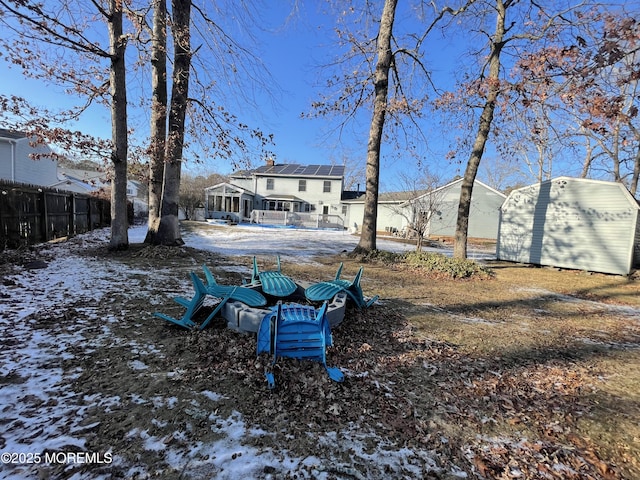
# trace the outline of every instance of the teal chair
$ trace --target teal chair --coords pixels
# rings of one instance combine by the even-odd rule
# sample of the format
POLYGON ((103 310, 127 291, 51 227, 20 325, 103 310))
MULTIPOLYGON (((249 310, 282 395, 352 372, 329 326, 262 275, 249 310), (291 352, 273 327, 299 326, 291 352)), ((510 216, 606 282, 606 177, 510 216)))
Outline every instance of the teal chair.
MULTIPOLYGON (((279 357, 286 357, 316 361, 323 364, 330 378, 337 382, 342 382, 345 377, 338 367, 328 367, 326 361, 326 348, 332 345, 332 340, 329 323, 326 313, 327 307, 327 302, 318 310, 311 306, 295 304, 283 305, 280 300, 262 320, 258 331, 257 342, 257 354, 265 353, 273 355, 273 366, 279 357)), ((275 378, 272 371, 265 374, 270 389, 275 388, 275 378)))

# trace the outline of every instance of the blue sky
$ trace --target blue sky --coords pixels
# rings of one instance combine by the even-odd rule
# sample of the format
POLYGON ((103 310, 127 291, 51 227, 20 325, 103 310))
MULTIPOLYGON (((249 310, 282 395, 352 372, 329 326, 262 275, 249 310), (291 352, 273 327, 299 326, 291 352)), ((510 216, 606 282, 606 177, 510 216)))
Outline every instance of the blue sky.
MULTIPOLYGON (((363 112, 359 120, 339 137, 337 133, 328 134, 337 125, 336 120, 300 118, 303 112, 309 112, 311 102, 318 97, 323 80, 323 73, 319 67, 335 57, 331 47, 330 32, 334 19, 319 13, 314 1, 302 6, 297 15, 291 16, 290 2, 278 2, 264 10, 266 31, 259 34, 260 54, 266 67, 274 78, 280 93, 275 96, 275 106, 272 97, 258 93, 256 97, 258 111, 248 107, 239 112, 229 107, 241 120, 266 132, 274 134, 276 159, 280 163, 324 164, 341 163, 347 158, 352 171, 364 170, 367 137, 370 117, 368 112, 363 112)), ((24 79, 18 69, 8 69, 2 64, 4 72, 0 77, 0 93, 25 96, 35 104, 63 107, 73 105, 73 100, 65 95, 62 88, 44 85, 24 79)), ((398 160, 397 156, 383 155, 381 169, 381 191, 398 190, 404 186, 397 173, 411 171, 416 161, 410 158, 398 160)), ((110 137, 110 119, 108 110, 95 108, 90 111, 74 128, 106 139, 110 137)), ((464 164, 450 164, 444 160, 444 147, 440 148, 437 142, 443 136, 434 130, 429 147, 438 167, 430 168, 445 181, 463 173, 464 164)), ((434 58, 430 64, 436 73, 447 74, 459 60, 453 43, 443 41, 439 48, 432 48, 430 53, 434 58)), ((206 163, 201 165, 185 162, 185 171, 192 174, 231 173, 228 165, 206 163)), ((138 114, 137 121, 146 126, 148 113, 138 114)), ((363 185, 365 175, 361 173, 356 180, 363 185)), ((136 122, 136 113, 130 110, 130 117, 136 122)), ((262 159, 256 159, 256 167, 262 159)))

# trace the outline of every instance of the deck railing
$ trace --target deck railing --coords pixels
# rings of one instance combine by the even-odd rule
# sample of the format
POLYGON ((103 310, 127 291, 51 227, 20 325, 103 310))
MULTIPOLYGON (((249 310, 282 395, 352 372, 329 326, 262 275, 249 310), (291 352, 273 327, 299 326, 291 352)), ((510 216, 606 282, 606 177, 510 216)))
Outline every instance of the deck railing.
POLYGON ((337 229, 344 229, 344 221, 342 217, 338 215, 323 214, 308 212, 273 211, 269 210, 253 210, 250 219, 251 223, 267 225, 282 226, 290 226, 302 228, 337 229))

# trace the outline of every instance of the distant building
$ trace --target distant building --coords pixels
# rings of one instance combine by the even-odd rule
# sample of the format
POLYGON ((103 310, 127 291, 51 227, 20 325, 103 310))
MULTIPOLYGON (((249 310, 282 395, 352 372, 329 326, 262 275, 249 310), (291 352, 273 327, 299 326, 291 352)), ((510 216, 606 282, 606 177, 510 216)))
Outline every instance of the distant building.
MULTIPOLYGON (((98 192, 102 190, 107 190, 111 188, 111 182, 107 174, 103 171, 74 169, 63 167, 58 168, 58 182, 51 186, 63 190, 87 194, 98 192)), ((134 215, 141 216, 148 214, 148 201, 145 195, 146 191, 140 182, 133 180, 127 180, 127 199, 134 205, 134 215)))
MULTIPOLYGON (((425 216, 427 220, 421 220, 421 224, 426 226, 425 236, 438 237, 451 237, 455 234, 462 179, 457 179, 443 186, 422 192, 406 192, 384 193, 379 194, 377 225, 379 231, 404 232, 410 230, 410 225, 416 223, 416 216, 425 216)), ((478 238, 496 239, 498 233, 499 209, 507 196, 476 179, 473 188, 469 218, 468 237, 478 238)), ((358 197, 344 202, 348 207, 350 225, 361 222, 364 214, 364 193, 358 197)))
POLYGON ((51 148, 46 145, 34 145, 33 140, 28 138, 24 133, 0 129, 0 179, 16 182, 41 186, 50 187, 58 181, 57 172, 57 160, 52 157, 48 157, 52 152, 51 148), (40 156, 36 161, 32 156, 40 156))
POLYGON ((640 204, 621 183, 568 177, 560 177, 512 191, 502 206, 497 247, 497 259, 525 263, 616 274, 627 275, 640 263, 640 204))
POLYGON ((270 212, 287 212, 291 214, 311 214, 340 217, 342 223, 341 202, 343 187, 344 166, 321 165, 278 164, 269 160, 267 164, 256 169, 236 172, 231 175, 229 181, 205 189, 205 213, 207 218, 221 218, 236 221, 253 221, 257 223, 270 212))
MULTIPOLYGON (((416 192, 381 192, 378 196, 377 230, 391 233, 400 232, 407 221, 403 218, 401 205, 412 198, 416 192)), ((343 209, 346 225, 352 230, 358 231, 361 229, 364 216, 365 193, 359 191, 357 195, 353 195, 343 200, 343 209)))

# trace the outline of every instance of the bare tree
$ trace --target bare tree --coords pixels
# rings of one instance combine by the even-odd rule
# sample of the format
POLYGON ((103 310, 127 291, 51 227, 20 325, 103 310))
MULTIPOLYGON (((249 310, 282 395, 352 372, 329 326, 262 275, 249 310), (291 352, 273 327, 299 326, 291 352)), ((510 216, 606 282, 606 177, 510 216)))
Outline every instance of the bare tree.
MULTIPOLYGON (((153 239, 154 243, 166 245, 180 245, 184 243, 181 238, 179 226, 179 192, 183 150, 185 135, 185 121, 188 102, 189 80, 192 54, 190 29, 191 23, 191 0, 172 0, 172 32, 174 53, 171 98, 168 119, 168 126, 165 144, 164 172, 162 187, 162 197, 159 220, 156 233, 150 235, 153 239)), ((149 225, 149 230, 153 229, 155 225, 149 225)))
MULTIPOLYGON (((170 245, 181 245, 178 217, 179 189, 183 157, 187 153, 193 161, 200 161, 203 154, 211 159, 231 160, 235 165, 252 154, 259 158, 270 153, 266 148, 273 138, 243 123, 224 106, 215 102, 216 94, 226 100, 243 97, 241 85, 243 81, 260 81, 250 73, 241 81, 219 82, 220 78, 228 75, 228 71, 248 71, 258 63, 258 59, 227 34, 221 22, 225 16, 218 4, 214 8, 205 2, 201 7, 190 2, 173 0, 171 11, 171 41, 168 47, 166 41, 166 26, 163 21, 167 14, 165 0, 158 0, 155 5, 153 28, 152 80, 153 84, 151 159, 150 163, 151 201, 146 242, 170 245), (167 106, 166 89, 166 50, 173 48, 171 104, 167 106), (199 46, 194 52, 191 48, 192 31, 196 33, 199 46), (233 85, 233 95, 225 94, 219 84, 233 85), (196 144, 197 148, 189 150, 189 142, 196 144), (220 18, 216 19, 210 10, 217 12, 220 18), (213 58, 217 64, 210 65, 213 58)), ((236 8, 232 2, 225 5, 224 10, 236 8)), ((266 86, 261 90, 268 91, 266 86)))
POLYGON ((225 177, 218 174, 212 174, 206 177, 200 175, 195 177, 187 174, 181 176, 180 191, 180 207, 185 213, 186 219, 195 219, 196 209, 203 205, 205 200, 205 189, 209 187, 225 181, 225 177))
POLYGON ((152 98, 151 103, 151 121, 149 155, 149 192, 148 231, 144 243, 155 243, 155 236, 159 228, 160 220, 162 196, 162 188, 165 160, 167 109, 168 102, 167 87, 167 13, 166 0, 153 0, 153 17, 151 63, 152 98))
POLYGON ((123 5, 121 0, 110 0, 110 11, 102 13, 108 21, 111 55, 110 80, 112 139, 114 146, 111 157, 114 173, 112 181, 111 206, 111 232, 110 249, 128 249, 127 180, 128 140, 127 123, 127 93, 125 55, 127 39, 123 31, 123 5))
MULTIPOLYGON (((73 142, 87 152, 105 154, 111 160, 114 185, 112 248, 125 248, 128 244, 127 231, 125 202, 127 157, 133 152, 137 155, 150 155, 150 241, 172 244, 180 244, 177 210, 180 165, 186 153, 195 160, 205 157, 228 160, 261 158, 272 138, 255 128, 251 128, 214 100, 216 94, 224 103, 243 96, 238 88, 244 79, 232 78, 230 72, 243 72, 245 82, 258 79, 257 57, 233 40, 209 13, 209 9, 219 14, 220 21, 236 22, 249 16, 226 15, 208 2, 196 9, 198 22, 189 14, 189 21, 197 26, 199 48, 203 45, 210 47, 195 70, 191 62, 192 52, 181 47, 179 41, 167 46, 165 38, 167 13, 166 0, 138 7, 132 2, 113 1, 80 3, 61 0, 39 4, 14 0, 2 0, 0 22, 17 33, 14 37, 0 36, 6 60, 21 67, 27 76, 69 86, 68 91, 78 95, 85 103, 76 108, 55 116, 44 109, 35 109, 21 98, 0 98, 4 117, 12 115, 27 132, 68 147, 73 142), (132 149, 129 137, 100 143, 86 135, 53 125, 54 120, 63 125, 69 120, 78 119, 84 110, 96 102, 113 110, 114 135, 128 134, 128 117, 125 112, 127 95, 110 89, 109 68, 120 68, 128 41, 139 49, 140 58, 134 68, 152 67, 154 80, 151 103, 144 95, 145 87, 136 94, 136 106, 150 108, 152 120, 151 140, 146 152, 137 146, 132 149), (167 49, 173 49, 172 73, 172 107, 167 103, 167 49), (99 32, 94 19, 101 16, 108 23, 113 21, 113 31, 99 32), (115 24, 122 20, 131 19, 128 31, 115 24), (150 28, 146 25, 149 12, 157 12, 150 28), (189 83, 197 89, 197 96, 189 98, 189 83), (233 90, 233 95, 222 93, 221 84, 233 90), (153 45, 149 63, 148 38, 149 34, 153 45), (163 211, 167 216, 164 227, 159 220, 163 211), (194 71, 194 82, 189 82, 189 74, 194 71), (188 110, 191 116, 190 124, 185 117, 188 110), (184 58, 190 60, 188 69, 184 64, 184 58), (108 47, 108 38, 117 43, 108 47), (189 141, 197 145, 189 150, 189 141), (161 228, 163 236, 155 238, 161 228), (110 7, 119 9, 111 13, 110 7)), ((179 35, 179 10, 187 8, 186 2, 173 2, 171 12, 172 39, 179 35)), ((111 79, 121 88, 125 83, 116 76, 111 79)), ((227 2, 225 9, 236 8, 238 2, 227 2)), ((259 86, 266 92, 268 81, 259 86)))
POLYGON ((86 109, 95 102, 110 106, 112 127, 112 134, 109 157, 112 164, 111 231, 110 249, 128 248, 128 227, 126 194, 128 146, 127 131, 127 106, 125 53, 128 39, 123 30, 123 3, 119 0, 110 0, 104 8, 100 2, 91 2, 91 8, 86 10, 66 1, 34 3, 11 0, 0 0, 0 21, 4 27, 16 35, 0 35, 0 46, 8 55, 8 61, 21 67, 26 76, 54 84, 64 85, 85 102, 75 108, 55 114, 32 106, 24 99, 2 99, 3 104, 10 107, 14 118, 26 118, 25 122, 16 122, 16 127, 47 141, 70 145, 84 152, 99 151, 107 144, 97 141, 90 147, 91 137, 52 124, 51 120, 59 124, 79 118, 86 109), (91 35, 99 25, 92 20, 97 17, 107 25, 108 35, 91 35), (100 38, 109 40, 101 43, 100 38))
POLYGON ((513 0, 496 0, 495 5, 496 21, 495 30, 490 39, 490 51, 488 59, 488 74, 484 83, 486 90, 484 105, 479 120, 477 132, 463 178, 454 239, 454 258, 466 258, 467 252, 467 237, 472 190, 491 127, 497 100, 501 88, 500 75, 501 64, 500 59, 505 42, 505 36, 509 29, 506 18, 508 9, 517 2, 513 0))
POLYGON ((443 191, 440 187, 440 178, 429 171, 428 167, 423 167, 417 175, 410 175, 406 173, 400 175, 401 191, 396 194, 400 203, 396 206, 390 207, 393 212, 405 220, 406 226, 405 236, 416 239, 416 251, 422 251, 424 241, 428 236, 432 218, 442 206, 443 196, 443 191))
MULTIPOLYGON (((570 22, 570 29, 558 31, 556 35, 548 35, 543 43, 519 55, 513 78, 514 107, 508 119, 528 118, 535 114, 535 124, 531 121, 528 141, 519 143, 526 149, 545 151, 546 162, 552 156, 582 158, 581 176, 607 177, 624 183, 635 193, 640 172, 640 138, 638 134, 638 84, 637 73, 640 63, 637 46, 640 35, 640 24, 637 19, 638 12, 628 5, 615 10, 592 1, 590 6, 585 4, 579 19, 570 22)), ((544 176, 549 175, 550 166, 544 176)))
POLYGON ((373 81, 374 87, 374 96, 373 111, 367 147, 366 174, 366 188, 363 220, 360 240, 353 253, 365 253, 376 249, 377 214, 380 167, 380 154, 387 106, 389 85, 389 72, 391 67, 392 57, 391 41, 397 0, 385 0, 384 6, 381 18, 377 42, 377 62, 373 81))
POLYGON ((405 156, 417 152, 417 144, 428 142, 418 122, 423 113, 431 83, 429 72, 422 60, 426 46, 426 37, 443 18, 454 16, 465 10, 474 1, 460 2, 462 6, 456 10, 450 7, 438 9, 434 2, 421 2, 421 8, 416 9, 423 23, 418 31, 408 31, 401 35, 394 34, 398 0, 384 0, 381 14, 376 13, 372 3, 368 2, 360 9, 352 5, 346 10, 341 3, 342 21, 336 29, 340 45, 347 50, 334 66, 343 66, 344 71, 328 80, 328 93, 322 95, 321 100, 312 104, 313 114, 322 116, 337 115, 340 119, 339 131, 363 109, 372 108, 367 142, 365 207, 360 240, 353 253, 365 253, 376 249, 377 211, 381 154, 381 148, 384 141, 392 140, 405 156), (370 36, 369 29, 371 25, 377 25, 375 33, 370 36))
POLYGON ((515 58, 522 58, 524 51, 531 51, 534 45, 544 39, 555 38, 564 29, 576 26, 578 15, 573 15, 582 5, 567 5, 555 4, 551 7, 541 5, 535 2, 522 2, 518 0, 480 0, 474 3, 474 9, 467 12, 473 14, 473 22, 486 22, 490 19, 494 22, 493 31, 488 34, 480 24, 479 29, 486 38, 487 55, 474 79, 464 84, 458 93, 465 103, 479 112, 472 143, 463 178, 456 225, 454 252, 455 258, 466 258, 469 215, 473 185, 491 132, 496 112, 501 112, 500 97, 508 99, 508 93, 513 87, 504 75, 513 64, 503 65, 503 53, 508 45, 512 47, 515 58))

